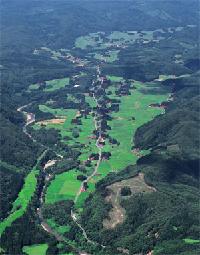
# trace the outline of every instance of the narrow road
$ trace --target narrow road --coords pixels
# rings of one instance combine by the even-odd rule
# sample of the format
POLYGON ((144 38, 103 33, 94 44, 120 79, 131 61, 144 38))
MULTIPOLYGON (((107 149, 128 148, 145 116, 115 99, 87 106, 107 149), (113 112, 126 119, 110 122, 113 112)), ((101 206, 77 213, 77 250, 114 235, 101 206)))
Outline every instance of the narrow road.
MULTIPOLYGON (((42 206, 44 203, 44 198, 45 192, 47 185, 53 176, 47 176, 45 172, 49 165, 45 165, 47 166, 43 168, 44 178, 45 178, 44 182, 45 184, 43 185, 39 200, 40 200, 40 205, 38 209, 37 207, 37 214, 39 219, 41 223, 40 224, 43 229, 48 233, 52 235, 56 238, 56 240, 64 242, 68 244, 69 245, 64 236, 51 228, 51 226, 47 223, 46 223, 42 214, 42 206)), ((97 114, 98 113, 93 111, 94 115, 94 122, 95 130, 98 131, 98 136, 95 144, 98 149, 98 156, 99 154, 98 160, 95 166, 94 170, 91 175, 87 177, 87 179, 83 181, 79 190, 76 195, 75 200, 74 198, 74 203, 76 203, 85 185, 86 184, 97 174, 102 158, 102 148, 99 143, 101 139, 102 132, 101 131, 101 126, 98 125, 97 114)), ((25 105, 18 108, 17 111, 22 113, 26 118, 26 121, 23 127, 23 132, 34 142, 36 142, 47 149, 48 150, 51 149, 44 145, 39 142, 37 142, 27 130, 27 127, 31 124, 35 122, 35 114, 27 112, 28 111, 23 110, 32 104, 33 103, 30 103, 25 105)), ((71 215, 72 219, 82 232, 84 237, 87 241, 88 242, 95 245, 97 244, 101 246, 102 248, 106 247, 96 242, 89 239, 85 230, 78 221, 77 215, 71 209, 71 215)), ((97 73, 96 78, 97 79, 93 80, 92 85, 94 85, 96 81, 100 81, 100 77, 101 73, 100 66, 97 66, 97 73)), ((99 106, 97 98, 95 97, 95 93, 93 93, 93 98, 98 106, 99 106)), ((83 253, 74 247, 71 247, 74 249, 81 254, 83 253)), ((63 158, 63 156, 59 154, 55 153, 58 157, 63 158)), ((52 159, 51 162, 55 162, 55 159, 52 159)))
MULTIPOLYGON (((93 112, 94 114, 94 122, 95 130, 98 131, 99 131, 98 137, 95 144, 98 149, 98 156, 99 154, 98 160, 94 169, 94 170, 91 175, 87 177, 87 179, 83 181, 79 190, 76 195, 75 199, 74 200, 74 204, 76 204, 76 203, 82 192, 82 191, 87 183, 98 173, 98 171, 102 158, 102 148, 99 144, 100 141, 102 137, 101 126, 99 128, 98 124, 97 117, 97 112, 93 112)), ((88 242, 95 245, 96 244, 100 245, 103 249, 104 248, 106 247, 90 239, 87 234, 85 230, 82 226, 78 221, 78 218, 76 214, 72 209, 71 211, 71 216, 74 222, 79 228, 82 232, 84 237, 87 241, 88 242)), ((99 66, 97 66, 97 81, 99 80, 101 72, 99 66)), ((94 92, 93 94, 93 98, 98 106, 99 106, 97 98, 96 99, 94 92)), ((96 81, 95 80, 91 83, 94 85, 96 81)))
MULTIPOLYGON (((52 159, 44 166, 43 170, 45 181, 44 179, 45 184, 43 185, 41 193, 39 198, 40 204, 40 205, 37 209, 37 214, 39 219, 41 223, 40 224, 43 229, 47 232, 52 235, 59 241, 67 242, 64 237, 52 229, 45 221, 42 214, 42 206, 44 202, 44 195, 47 185, 53 176, 46 175, 46 171, 45 170, 57 161, 59 160, 52 159)), ((23 127, 23 132, 34 142, 36 142, 41 145, 41 146, 46 148, 47 149, 43 152, 41 158, 40 156, 40 160, 50 148, 44 145, 39 142, 37 142, 27 130, 27 126, 35 122, 35 115, 23 110, 26 108, 33 103, 28 103, 30 104, 27 104, 18 108, 17 111, 22 113, 26 118, 26 121, 23 127)), ((57 157, 63 158, 63 156, 55 152, 57 157)))
POLYGON ((30 113, 23 110, 32 104, 33 103, 28 103, 30 104, 27 104, 18 108, 17 111, 23 114, 26 118, 26 122, 24 126, 23 127, 23 131, 33 142, 37 142, 36 141, 27 130, 27 126, 35 122, 35 115, 32 113, 30 113))

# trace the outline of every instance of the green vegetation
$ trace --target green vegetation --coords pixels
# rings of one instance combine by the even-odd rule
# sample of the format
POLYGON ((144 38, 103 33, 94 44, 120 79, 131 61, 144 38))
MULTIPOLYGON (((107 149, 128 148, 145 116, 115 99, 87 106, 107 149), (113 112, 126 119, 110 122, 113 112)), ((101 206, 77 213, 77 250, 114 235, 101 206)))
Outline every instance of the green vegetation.
POLYGON ((102 39, 100 39, 99 35, 94 33, 89 34, 91 35, 86 36, 82 36, 76 39, 75 45, 77 48, 86 49, 88 48, 86 47, 96 47, 98 43, 102 43, 103 42, 102 39))
POLYGON ((39 109, 44 112, 48 112, 54 115, 55 116, 68 116, 69 114, 69 118, 71 117, 74 112, 75 114, 75 110, 61 109, 59 108, 55 109, 50 107, 46 105, 39 105, 39 109))
POLYGON ((41 86, 38 84, 31 84, 28 89, 28 91, 35 90, 36 90, 41 86))
POLYGON ((113 82, 120 82, 125 80, 123 79, 125 78, 116 76, 108 75, 107 74, 107 78, 113 82))
POLYGON ((45 155, 46 151, 44 151, 37 160, 37 162, 36 164, 31 171, 27 176, 25 179, 24 184, 21 190, 18 195, 18 198, 14 201, 12 210, 8 217, 1 222, 0 225, 0 237, 7 227, 11 226, 12 223, 17 219, 23 215, 26 211, 27 207, 30 202, 32 197, 33 197, 36 187, 37 183, 37 175, 39 174, 38 165, 40 161, 43 157, 45 155))
POLYGON ((118 53, 121 51, 117 50, 112 50, 110 51, 104 53, 106 54, 95 53, 94 58, 98 60, 104 61, 108 63, 111 63, 116 61, 117 59, 118 61, 118 53))
POLYGON ((54 203, 58 201, 69 199, 74 199, 76 195, 80 188, 80 184, 81 182, 77 180, 77 176, 81 173, 75 169, 61 174, 60 174, 55 177, 55 180, 51 181, 51 183, 47 190, 45 202, 46 200, 46 203, 54 203))
POLYGON ((0 166, 3 167, 7 168, 12 171, 15 172, 19 172, 22 170, 18 169, 15 165, 12 165, 6 162, 4 162, 0 160, 0 166))
MULTIPOLYGON (((138 127, 151 120, 163 111, 162 109, 154 108, 150 108, 149 105, 153 103, 159 103, 166 100, 168 96, 168 93, 163 94, 159 95, 159 94, 154 95, 148 94, 143 94, 140 90, 145 88, 148 89, 149 84, 135 83, 133 85, 137 88, 131 91, 131 95, 120 97, 111 94, 111 98, 120 99, 121 103, 118 112, 112 114, 112 121, 108 122, 111 129, 108 133, 113 138, 117 140, 120 144, 117 146, 112 146, 107 142, 103 150, 106 151, 111 151, 111 155, 110 159, 106 162, 102 162, 99 172, 103 174, 112 171, 116 171, 121 170, 127 166, 136 163, 137 159, 137 155, 134 154, 131 149, 133 145, 132 138, 134 134, 138 127)), ((114 81, 119 81, 121 78, 113 77, 114 81)), ((144 155, 147 153, 145 152, 140 152, 140 156, 144 155)))
POLYGON ((68 78, 64 78, 62 79, 58 79, 47 81, 46 82, 46 86, 44 90, 44 91, 48 92, 57 90, 63 88, 67 85, 69 85, 69 83, 70 79, 68 78))
POLYGON ((2 2, 3 35, 1 60, 2 82, 1 118, 0 137, 2 147, 1 156, 1 204, 5 205, 0 215, 3 220, 0 226, 2 230, 1 241, 2 252, 6 254, 41 253, 35 246, 46 244, 44 254, 65 254, 71 251, 70 243, 89 254, 120 254, 119 247, 132 254, 146 253, 153 249, 156 255, 194 255, 199 254, 198 229, 198 172, 197 168, 199 157, 198 125, 199 103, 197 83, 199 66, 198 49, 198 10, 196 0, 168 1, 145 1, 142 5, 137 0, 133 6, 131 1, 107 1, 103 4, 99 1, 49 1, 48 9, 43 0, 32 5, 26 0, 2 2), (144 181, 157 189, 149 195, 142 191, 136 195, 132 189, 132 195, 118 201, 126 212, 125 222, 108 231, 103 228, 102 222, 111 209, 111 205, 104 200, 107 195, 106 187, 122 181, 128 183, 138 171, 144 173, 144 181), (48 161, 56 159, 56 164, 45 169, 52 179, 47 184, 46 204, 42 206, 44 218, 54 230, 68 241, 69 246, 57 241, 57 237, 48 233, 42 229, 36 213, 45 178, 42 168, 48 161), (96 175, 90 180, 74 205, 73 201, 81 183, 80 179, 85 178, 93 172, 98 156, 98 151, 95 144, 98 133, 94 126, 93 115, 96 110, 101 123, 105 142, 101 142, 103 159, 96 175), (91 239, 107 246, 103 249, 86 241, 77 225, 72 221, 71 208, 75 211, 79 220, 91 239), (28 105, 23 110, 35 114, 36 122, 25 129, 23 125, 25 121, 23 114, 15 110, 23 105, 28 105), (102 80, 102 84, 92 82, 96 74, 97 66, 100 65, 101 76, 107 76, 111 81, 102 80), (38 165, 34 167, 36 161, 44 146, 51 148, 38 165), (168 92, 165 87, 173 91, 164 109, 157 104, 167 100, 168 92), (93 91, 92 85, 100 104, 97 105, 90 96, 93 91), (28 253, 24 250, 30 247, 34 250, 28 253), (26 131, 37 141, 32 140, 26 131))
POLYGON ((28 255, 46 255, 46 252, 48 248, 48 245, 46 244, 39 244, 35 245, 29 246, 24 246, 23 248, 23 252, 27 254, 28 255))
POLYGON ((32 170, 25 179, 25 183, 21 191, 18 196, 18 197, 13 204, 13 208, 11 214, 4 220, 0 224, 0 235, 3 233, 6 228, 7 227, 11 226, 12 223, 17 219, 23 215, 26 210, 27 207, 29 202, 30 202, 33 195, 36 187, 37 181, 36 177, 38 173, 38 169, 34 168, 32 170))
POLYGON ((47 222, 51 228, 55 229, 55 227, 58 232, 59 233, 63 234, 67 232, 69 232, 70 228, 70 226, 69 225, 61 226, 60 226, 53 221, 52 219, 48 219, 47 222))
POLYGON ((196 240, 188 238, 184 239, 183 239, 186 244, 199 244, 200 242, 200 240, 196 240))

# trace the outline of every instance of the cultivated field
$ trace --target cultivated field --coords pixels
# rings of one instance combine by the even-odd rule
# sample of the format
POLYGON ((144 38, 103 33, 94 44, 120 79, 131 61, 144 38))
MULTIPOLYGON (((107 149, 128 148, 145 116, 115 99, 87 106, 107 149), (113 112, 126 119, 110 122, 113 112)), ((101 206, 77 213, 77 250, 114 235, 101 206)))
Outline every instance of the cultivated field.
POLYGON ((38 244, 36 245, 28 246, 24 246, 23 248, 23 252, 28 255, 46 255, 46 252, 48 248, 48 245, 46 244, 38 244))

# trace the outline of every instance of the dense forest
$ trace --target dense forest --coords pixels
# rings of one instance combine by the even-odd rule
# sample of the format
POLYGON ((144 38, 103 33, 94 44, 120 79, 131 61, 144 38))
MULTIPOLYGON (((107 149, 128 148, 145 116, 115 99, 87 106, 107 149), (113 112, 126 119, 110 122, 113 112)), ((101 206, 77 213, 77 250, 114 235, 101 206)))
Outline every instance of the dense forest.
MULTIPOLYGON (((22 247, 40 243, 48 243, 47 255, 62 254, 72 251, 77 255, 79 248, 86 249, 92 254, 127 254, 145 254, 153 249, 155 255, 195 255, 200 253, 200 247, 198 242, 191 243, 186 240, 199 240, 199 86, 200 73, 199 45, 198 0, 160 1, 153 0, 119 1, 79 1, 29 0, 7 1, 1 0, 1 52, 0 56, 1 88, 0 138, 1 142, 0 165, 0 217, 2 221, 8 217, 14 202, 23 186, 26 178, 36 166, 38 172, 36 173, 37 186, 24 214, 5 230, 1 237, 0 254, 24 254, 22 247), (78 138, 82 130, 82 123, 92 108, 86 100, 86 95, 93 92, 90 87, 95 73, 94 67, 86 68, 77 67, 72 62, 61 59, 57 61, 46 54, 32 54, 37 48, 47 47, 53 50, 70 49, 74 56, 84 57, 88 53, 86 49, 78 49, 73 46, 77 37, 104 30, 106 35, 117 30, 124 31, 154 31, 154 38, 162 38, 164 33, 164 40, 142 44, 139 40, 133 44, 123 48, 114 64, 104 63, 102 67, 103 75, 123 76, 127 85, 116 89, 118 96, 128 95, 131 85, 129 79, 147 83, 154 81, 164 74, 173 76, 159 83, 159 89, 152 87, 151 95, 170 90, 172 99, 165 103, 165 114, 159 115, 152 120, 138 128, 132 140, 133 150, 150 152, 138 159, 136 165, 131 165, 118 173, 110 173, 95 185, 96 191, 87 198, 80 220, 90 238, 97 243, 93 246, 82 238, 80 229, 71 221, 71 210, 74 206, 73 200, 61 201, 43 207, 43 213, 46 218, 53 218, 56 224, 69 225, 71 229, 65 236, 68 240, 74 240, 79 244, 78 249, 74 248, 74 243, 59 242, 55 237, 42 229, 36 212, 40 201, 46 173, 54 180, 56 175, 77 168, 80 172, 78 177, 80 181, 86 180, 87 169, 92 163, 88 161, 83 167, 80 163, 82 144, 70 145, 71 137, 63 138, 56 128, 48 129, 44 127, 38 130, 27 126, 31 138, 24 132, 26 117, 19 108, 27 104, 27 111, 34 112, 37 121, 53 118, 53 113, 43 111, 37 106, 50 102, 51 107, 55 109, 59 108, 79 111, 82 117, 71 120, 74 127, 72 131, 73 138, 78 138), (151 187, 155 188, 157 192, 132 194, 130 189, 126 186, 121 191, 120 205, 126 212, 126 219, 114 229, 106 229, 103 224, 105 218, 109 218, 109 211, 113 209, 111 203, 105 201, 110 192, 108 186, 136 177, 140 173, 144 173, 144 180, 151 187), (79 78, 78 82, 82 85, 78 93, 75 88, 77 81, 71 79, 69 85, 59 90, 43 93, 48 87, 45 81, 75 76, 78 71, 87 72, 87 76, 79 78), (56 164, 47 169, 45 175, 42 169, 51 158, 57 160, 56 164), (39 90, 28 91, 30 84, 41 84, 39 90), (185 27, 181 30, 168 31, 172 27, 185 27), (39 158, 46 150, 44 158, 39 158), (164 32, 156 31, 161 28, 164 32)), ((111 119, 110 112, 118 112, 120 103, 115 99, 110 100, 104 92, 111 84, 105 82, 103 89, 97 91, 99 98, 105 97, 95 109, 102 118, 101 129, 104 133, 111 128, 108 124, 111 119)), ((113 146, 119 145, 119 141, 105 135, 113 146)), ((103 152, 103 157, 108 160, 113 152, 103 152)), ((98 154, 91 153, 90 158, 98 159, 98 154)), ((141 93, 150 93, 146 91, 141 89, 141 93)), ((94 137, 99 134, 94 131, 94 137)))

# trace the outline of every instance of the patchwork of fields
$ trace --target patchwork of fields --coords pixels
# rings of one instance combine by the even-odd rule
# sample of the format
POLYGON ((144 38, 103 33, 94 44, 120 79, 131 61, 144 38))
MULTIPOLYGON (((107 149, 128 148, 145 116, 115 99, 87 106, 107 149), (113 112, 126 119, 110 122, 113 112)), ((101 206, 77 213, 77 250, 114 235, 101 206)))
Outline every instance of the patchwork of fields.
MULTIPOLYGON (((87 113, 81 115, 80 108, 73 108, 53 107, 54 100, 50 100, 38 104, 39 111, 43 113, 52 114, 53 118, 36 121, 32 126, 33 130, 36 132, 44 128, 47 130, 54 129, 60 133, 62 139, 61 142, 69 146, 78 148, 80 154, 77 159, 80 166, 84 167, 84 172, 81 171, 80 167, 67 170, 63 169, 62 173, 56 174, 49 180, 44 198, 44 204, 50 205, 60 201, 73 200, 77 199, 74 207, 78 217, 84 208, 84 203, 90 194, 95 191, 95 184, 111 172, 117 172, 122 170, 128 166, 135 164, 138 158, 148 153, 148 151, 139 151, 134 147, 133 138, 137 128, 151 120, 160 114, 164 114, 164 109, 160 107, 150 107, 151 104, 159 104, 168 99, 170 91, 161 89, 159 81, 148 83, 144 83, 132 80, 125 80, 124 77, 114 76, 112 73, 102 78, 100 73, 92 84, 97 83, 101 84, 98 79, 106 78, 109 84, 104 91, 104 96, 111 104, 112 100, 119 102, 119 107, 118 111, 110 111, 107 123, 110 128, 107 131, 102 148, 102 153, 107 154, 111 153, 109 157, 102 157, 96 174, 87 180, 87 187, 80 191, 83 183, 78 177, 83 175, 87 178, 93 174, 98 159, 94 157, 100 154, 97 145, 97 135, 95 132, 95 114, 99 106, 90 92, 80 95, 84 97, 84 101, 88 106, 87 113), (131 84, 128 93, 122 96, 116 92, 127 83, 131 84), (109 137, 116 140, 117 144, 110 143, 109 137), (81 122, 78 125, 74 120, 81 122)), ((153 31, 144 31, 138 34, 136 31, 124 32, 119 32, 115 31, 109 35, 100 32, 77 38, 75 45, 76 49, 85 50, 86 58, 84 60, 71 56, 68 51, 51 51, 55 60, 59 60, 67 52, 68 60, 79 66, 90 61, 89 66, 83 66, 81 71, 75 77, 69 77, 51 80, 41 83, 29 85, 28 93, 34 92, 50 94, 71 87, 76 88, 76 92, 66 94, 66 99, 74 103, 80 103, 76 96, 79 92, 79 86, 75 79, 87 78, 88 74, 88 67, 100 69, 101 65, 106 62, 111 64, 119 60, 120 49, 141 40, 147 42, 153 40, 153 31)), ((12 224, 14 220, 22 216, 26 209, 36 188, 38 171, 35 167, 27 177, 23 188, 13 205, 13 209, 10 215, 0 226, 0 233, 3 233, 6 227, 12 224)), ((26 255, 45 254, 48 248, 47 244, 39 244, 32 246, 24 246, 23 251, 26 255)), ((63 234, 70 231, 70 226, 56 224, 52 218, 47 218, 46 222, 59 233, 63 234)), ((167 79, 167 76, 161 76, 160 79, 167 79)), ((41 50, 50 52, 49 48, 41 50)), ((104 99, 99 96, 97 100, 104 99)), ((60 153, 60 147, 56 153, 60 153)))

